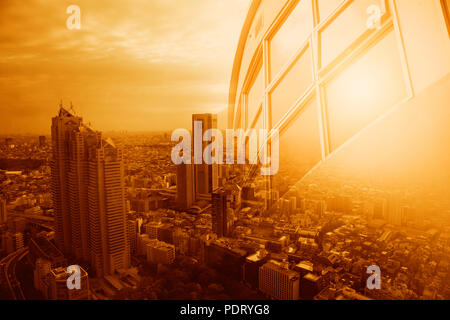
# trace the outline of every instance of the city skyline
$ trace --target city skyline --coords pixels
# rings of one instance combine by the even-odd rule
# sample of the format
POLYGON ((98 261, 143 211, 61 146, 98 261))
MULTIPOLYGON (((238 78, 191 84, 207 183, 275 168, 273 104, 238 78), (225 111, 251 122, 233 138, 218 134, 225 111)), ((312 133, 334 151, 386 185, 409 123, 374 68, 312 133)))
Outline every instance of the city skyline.
POLYGON ((0 133, 0 300, 177 300, 168 312, 179 315, 278 315, 278 300, 290 300, 286 307, 299 308, 301 301, 346 300, 450 300, 450 59, 450 4, 448 0, 283 0, 219 1, 194 0, 190 5, 161 0, 118 3, 45 4, 42 0, 29 0, 29 6, 7 2, 0 4, 0 36, 5 55, 0 64, 8 67, 0 72, 0 117, 6 119, 0 133), (29 27, 44 27, 40 15, 19 26, 17 21, 46 9, 48 21, 40 37, 31 40, 29 27), (5 34, 7 24, 17 34, 5 34))
POLYGON ((190 121, 185 119, 193 113, 198 113, 224 110, 227 106, 229 78, 240 29, 250 0, 219 1, 195 0, 181 6, 178 1, 135 1, 132 5, 119 1, 76 1, 81 11, 81 30, 69 30, 66 26, 66 20, 71 16, 65 12, 71 1, 64 1, 50 4, 43 1, 30 0, 21 4, 4 1, 0 4, 0 40, 3 57, 0 63, 1 68, 0 117, 12 119, 0 128, 0 134, 29 132, 35 134, 48 133, 48 118, 52 115, 62 99, 65 107, 73 103, 76 113, 83 114, 86 121, 103 131, 122 130, 154 131, 171 130, 180 127, 190 128, 190 121))

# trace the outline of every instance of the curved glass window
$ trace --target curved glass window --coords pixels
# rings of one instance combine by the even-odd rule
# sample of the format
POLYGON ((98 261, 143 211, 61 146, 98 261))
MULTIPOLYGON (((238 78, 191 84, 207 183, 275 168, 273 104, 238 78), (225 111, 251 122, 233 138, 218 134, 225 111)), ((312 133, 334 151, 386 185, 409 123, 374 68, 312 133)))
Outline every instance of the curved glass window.
POLYGON ((265 86, 264 79, 264 75, 261 66, 258 71, 251 87, 247 95, 247 105, 248 109, 247 113, 248 117, 248 125, 250 126, 255 118, 256 115, 262 103, 264 96, 265 86))
POLYGON ((380 41, 366 53, 327 84, 325 88, 329 126, 330 145, 332 150, 336 148, 402 99, 407 93, 404 81, 401 64, 394 32, 391 32, 380 41))
POLYGON ((342 1, 343 0, 316 0, 317 2, 317 6, 319 17, 319 21, 322 21, 330 15, 334 9, 336 9, 342 1))
POLYGON ((288 185, 293 185, 320 161, 322 156, 321 151, 320 132, 317 103, 315 98, 311 98, 300 110, 288 124, 285 130, 280 133, 279 156, 279 170, 276 176, 276 180, 288 177, 289 181, 288 185))
POLYGON ((283 67, 287 65, 289 61, 305 42, 313 30, 313 19, 312 2, 309 0, 301 0, 275 35, 270 42, 270 68, 271 80, 281 71, 283 67))
POLYGON ((367 30, 367 22, 370 16, 368 15, 366 10, 372 5, 380 6, 380 0, 355 0, 328 25, 320 32, 321 58, 321 67, 325 67, 336 58, 367 30))
POLYGON ((313 81, 312 65, 310 49, 308 48, 303 53, 284 77, 270 95, 272 124, 274 126, 278 123, 285 114, 311 85, 313 81))

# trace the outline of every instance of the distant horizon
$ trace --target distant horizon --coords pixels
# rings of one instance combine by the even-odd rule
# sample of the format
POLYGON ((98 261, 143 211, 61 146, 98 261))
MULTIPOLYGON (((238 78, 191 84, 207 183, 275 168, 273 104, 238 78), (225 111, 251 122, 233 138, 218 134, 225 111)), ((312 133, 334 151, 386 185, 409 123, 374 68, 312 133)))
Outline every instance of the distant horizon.
POLYGON ((67 28, 67 2, 45 3, 33 0, 25 3, 0 2, 0 41, 2 49, 0 88, 0 117, 7 120, 0 129, 1 134, 27 133, 38 134, 46 132, 61 100, 65 106, 72 103, 85 122, 92 121, 92 126, 101 131, 121 130, 159 131, 182 127, 190 127, 191 113, 220 112, 228 107, 228 94, 233 62, 240 32, 251 0, 235 0, 223 2, 200 0, 194 0, 185 5, 172 1, 148 1, 136 2, 132 5, 119 1, 108 1, 108 5, 84 0, 77 1, 81 14, 81 26, 79 30, 67 28))

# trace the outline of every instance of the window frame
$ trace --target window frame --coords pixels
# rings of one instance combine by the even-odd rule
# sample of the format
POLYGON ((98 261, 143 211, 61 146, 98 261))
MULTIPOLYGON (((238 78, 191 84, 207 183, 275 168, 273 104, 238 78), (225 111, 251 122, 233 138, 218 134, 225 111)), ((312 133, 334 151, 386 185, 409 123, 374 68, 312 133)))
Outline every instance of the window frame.
MULTIPOLYGON (((345 65, 349 65, 361 55, 365 54, 369 50, 372 44, 380 40, 387 29, 392 28, 396 36, 402 66, 402 70, 408 95, 401 103, 414 97, 414 93, 401 29, 398 20, 395 1, 391 0, 379 0, 382 13, 379 29, 370 29, 366 28, 331 61, 325 66, 321 66, 321 57, 320 34, 334 21, 354 2, 359 0, 341 0, 333 10, 319 22, 318 0, 285 0, 272 22, 257 41, 256 47, 243 82, 241 86, 242 90, 237 94, 239 106, 234 111, 234 127, 237 128, 236 115, 240 107, 241 117, 241 123, 240 128, 246 130, 254 127, 260 116, 262 116, 264 128, 269 132, 266 143, 270 141, 272 135, 270 129, 280 129, 280 139, 283 130, 301 109, 305 107, 313 94, 316 98, 319 116, 319 124, 322 149, 322 162, 346 143, 332 151, 330 147, 330 136, 327 111, 327 105, 323 88, 324 84, 338 74, 345 65), (271 75, 271 61, 270 42, 283 25, 300 1, 311 1, 313 20, 313 30, 304 42, 276 75, 271 75), (310 49, 313 79, 311 86, 303 93, 299 93, 299 97, 277 123, 272 123, 271 102, 271 94, 286 76, 301 56, 308 48, 310 49), (262 63, 265 83, 264 94, 254 118, 248 120, 247 107, 247 95, 259 63, 262 63)), ((370 123, 373 123, 390 111, 386 111, 370 123)))

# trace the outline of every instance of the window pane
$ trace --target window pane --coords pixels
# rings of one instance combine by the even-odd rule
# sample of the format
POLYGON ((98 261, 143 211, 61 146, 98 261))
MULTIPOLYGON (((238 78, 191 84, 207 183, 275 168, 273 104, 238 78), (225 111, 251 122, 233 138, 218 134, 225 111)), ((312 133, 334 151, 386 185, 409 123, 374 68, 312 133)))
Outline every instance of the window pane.
POLYGON ((310 49, 307 49, 302 55, 294 64, 292 68, 282 80, 270 95, 271 103, 272 124, 274 126, 294 104, 308 88, 311 84, 313 80, 310 49))
POLYGON ((401 65, 394 33, 390 32, 367 53, 327 84, 326 89, 327 108, 329 117, 330 141, 333 150, 374 120, 389 108, 406 96, 406 89, 404 83, 401 65))
POLYGON ((279 169, 274 181, 280 191, 280 197, 286 191, 289 185, 293 185, 300 179, 321 160, 321 153, 320 134, 318 120, 318 112, 316 99, 312 99, 296 116, 289 124, 288 128, 280 134, 279 169), (287 183, 283 189, 282 183, 287 183))
POLYGON ((263 100, 265 87, 264 80, 264 73, 262 72, 262 68, 260 68, 252 85, 248 93, 247 99, 248 113, 248 125, 251 125, 252 121, 253 121, 259 106, 263 100))
POLYGON ((301 0, 270 42, 270 66, 271 80, 275 77, 294 55, 296 51, 300 49, 301 46, 306 40, 312 31, 313 27, 313 14, 310 0, 301 0))
POLYGON ((369 6, 374 4, 380 6, 380 0, 358 0, 352 2, 331 24, 324 28, 320 34, 321 54, 321 67, 324 67, 331 62, 360 36, 367 28, 366 24, 369 17, 366 11, 369 6))
POLYGON ((317 0, 318 4, 319 17, 320 21, 321 21, 328 17, 334 9, 336 9, 338 6, 342 1, 343 0, 317 0))

